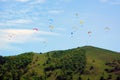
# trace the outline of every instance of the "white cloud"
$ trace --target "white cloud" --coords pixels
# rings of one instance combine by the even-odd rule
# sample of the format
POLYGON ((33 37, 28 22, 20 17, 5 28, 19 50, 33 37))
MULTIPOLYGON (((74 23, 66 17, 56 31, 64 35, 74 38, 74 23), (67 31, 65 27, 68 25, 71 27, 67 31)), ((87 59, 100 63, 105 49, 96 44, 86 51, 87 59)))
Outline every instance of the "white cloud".
POLYGON ((22 2, 30 2, 30 4, 36 4, 45 3, 47 1, 45 0, 17 0, 15 1, 22 2))
POLYGON ((48 12, 48 13, 53 14, 59 14, 65 12, 62 10, 51 10, 49 11, 48 12))
POLYGON ((15 1, 22 2, 28 2, 30 0, 17 0, 15 1))
POLYGON ((113 2, 110 4, 116 5, 120 5, 120 1, 118 2, 113 2))
POLYGON ((33 22, 31 20, 19 19, 17 20, 6 21, 8 22, 6 23, 18 24, 27 24, 33 22))
MULTIPOLYGON (((38 4, 45 3, 47 1, 45 0, 11 0, 12 1, 20 2, 25 3, 27 2, 31 4, 38 4)), ((11 1, 9 0, 0 0, 0 1, 4 2, 9 1, 11 1)))
POLYGON ((3 2, 8 0, 0 0, 0 1, 4 1, 3 2))
MULTIPOLYGON (((17 1, 17 2, 28 2, 29 0, 14 0, 14 1, 17 1)), ((5 2, 5 1, 10 1, 10 0, 0 0, 1 1, 5 2)), ((13 0, 12 0, 13 1, 13 0)))
POLYGON ((32 4, 38 4, 45 3, 47 1, 45 0, 35 0, 29 3, 32 4))
POLYGON ((52 36, 59 35, 56 33, 44 31, 38 31, 27 29, 4 29, 0 30, 0 48, 10 48, 10 46, 13 47, 15 46, 11 46, 12 43, 21 44, 31 42, 35 42, 46 41, 46 38, 42 37, 41 36, 41 35, 45 35, 52 36))
POLYGON ((74 0, 60 0, 58 1, 65 2, 70 2, 74 0))
POLYGON ((105 3, 109 1, 110 0, 99 0, 104 3, 105 3))
POLYGON ((104 3, 108 3, 114 5, 120 5, 120 0, 99 0, 104 3))
POLYGON ((1 37, 0 41, 4 42, 5 43, 23 43, 27 41, 28 39, 28 42, 31 37, 32 39, 32 35, 35 33, 31 30, 26 30, 22 29, 24 30, 20 29, 22 30, 14 29, 3 29, 5 30, 0 30, 0 37, 1 37))
POLYGON ((16 20, 10 20, 3 22, 0 23, 0 26, 10 26, 22 24, 28 24, 33 22, 30 20, 22 19, 18 19, 16 20))
POLYGON ((59 35, 56 33, 44 31, 38 31, 27 29, 2 29, 4 30, 0 30, 0 38, 1 36, 0 40, 1 42, 1 40, 9 43, 22 43, 30 41, 41 40, 39 41, 43 40, 42 41, 45 39, 37 36, 42 35, 59 35), (9 40, 10 39, 12 40, 9 40))

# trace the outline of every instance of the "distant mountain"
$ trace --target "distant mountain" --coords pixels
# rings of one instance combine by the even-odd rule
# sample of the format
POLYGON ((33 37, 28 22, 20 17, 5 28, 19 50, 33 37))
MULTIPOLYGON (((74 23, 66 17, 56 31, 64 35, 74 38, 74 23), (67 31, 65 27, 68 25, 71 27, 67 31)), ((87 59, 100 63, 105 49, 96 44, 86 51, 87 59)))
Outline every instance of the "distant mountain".
POLYGON ((37 53, 31 52, 22 54, 15 56, 8 56, 6 57, 0 56, 0 80, 120 80, 120 55, 119 53, 108 50, 90 46, 83 46, 85 47, 80 47, 72 49, 66 50, 53 51, 45 53, 37 53))

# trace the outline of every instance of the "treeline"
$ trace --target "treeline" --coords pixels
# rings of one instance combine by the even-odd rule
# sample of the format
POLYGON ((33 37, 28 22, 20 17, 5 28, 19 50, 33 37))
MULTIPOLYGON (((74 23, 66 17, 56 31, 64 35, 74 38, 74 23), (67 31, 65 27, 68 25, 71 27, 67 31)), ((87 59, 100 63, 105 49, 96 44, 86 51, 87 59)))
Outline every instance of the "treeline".
POLYGON ((28 69, 27 70, 27 65, 32 62, 33 54, 34 56, 33 52, 29 52, 31 53, 20 54, 22 55, 14 56, 4 57, 0 56, 0 80, 20 80, 22 75, 26 73, 28 69))

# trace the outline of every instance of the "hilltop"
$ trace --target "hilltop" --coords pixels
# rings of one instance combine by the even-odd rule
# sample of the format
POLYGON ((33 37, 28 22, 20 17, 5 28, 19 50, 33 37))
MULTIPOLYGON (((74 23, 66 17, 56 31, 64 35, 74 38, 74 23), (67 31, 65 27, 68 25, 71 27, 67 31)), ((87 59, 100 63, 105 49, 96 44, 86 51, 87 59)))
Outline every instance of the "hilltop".
POLYGON ((5 56, 7 57, 0 56, 0 80, 120 80, 120 54, 119 54, 116 52, 104 49, 91 46, 83 46, 85 47, 80 47, 72 49, 64 50, 53 51, 45 53, 36 53, 32 52, 24 53, 19 55, 13 56, 5 56))

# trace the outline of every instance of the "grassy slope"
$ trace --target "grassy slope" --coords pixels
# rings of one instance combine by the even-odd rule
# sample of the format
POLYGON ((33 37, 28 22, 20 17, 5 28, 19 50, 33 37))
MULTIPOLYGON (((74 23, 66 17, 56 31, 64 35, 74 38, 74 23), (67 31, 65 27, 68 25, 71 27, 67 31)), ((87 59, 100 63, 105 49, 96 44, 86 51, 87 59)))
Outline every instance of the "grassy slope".
MULTIPOLYGON (((86 70, 87 71, 90 71, 90 74, 86 75, 88 74, 85 74, 81 76, 83 80, 87 80, 89 78, 91 80, 99 80, 100 76, 104 76, 106 79, 108 76, 108 74, 103 70, 106 68, 107 68, 109 67, 105 65, 106 62, 110 62, 115 59, 120 58, 120 54, 118 54, 115 52, 114 52, 107 50, 94 47, 89 46, 85 46, 85 47, 78 48, 74 48, 77 50, 82 49, 86 50, 86 55, 87 59, 86 70), (90 70, 92 71, 89 70, 92 65, 94 68, 94 70, 90 70)), ((39 76, 42 75, 40 76, 44 76, 44 70, 43 72, 44 67, 43 65, 46 61, 48 57, 46 56, 46 52, 45 54, 35 54, 33 60, 31 64, 29 64, 29 71, 23 76, 26 76, 32 74, 33 72, 39 76)), ((53 74, 52 79, 53 80, 54 80, 54 76, 55 77, 53 74)), ((49 52, 51 56, 52 53, 53 52, 49 52)), ((116 75, 112 74, 113 77, 116 75)))
MULTIPOLYGON (((87 80, 89 78, 91 80, 97 80, 102 76, 104 76, 106 79, 108 76, 108 74, 103 70, 106 68, 110 68, 104 64, 107 62, 111 62, 116 59, 120 58, 120 54, 118 54, 118 53, 107 50, 94 47, 86 46, 88 47, 81 47, 86 50, 86 54, 87 60, 86 70, 87 70, 91 71, 90 70, 89 70, 91 65, 92 67, 93 65, 94 69, 93 71, 92 69, 91 74, 87 75, 82 75, 83 80, 87 80)), ((113 77, 116 75, 112 74, 113 77)), ((115 80, 114 78, 113 80, 115 80)))
MULTIPOLYGON (((43 64, 46 62, 47 58, 45 55, 47 54, 34 54, 32 63, 28 65, 29 70, 28 71, 24 76, 23 74, 23 78, 25 76, 31 76, 32 73, 34 73, 39 77, 40 76, 44 76, 44 70, 43 72, 44 68, 43 64)), ((32 80, 32 79, 31 78, 31 80, 32 80)))

